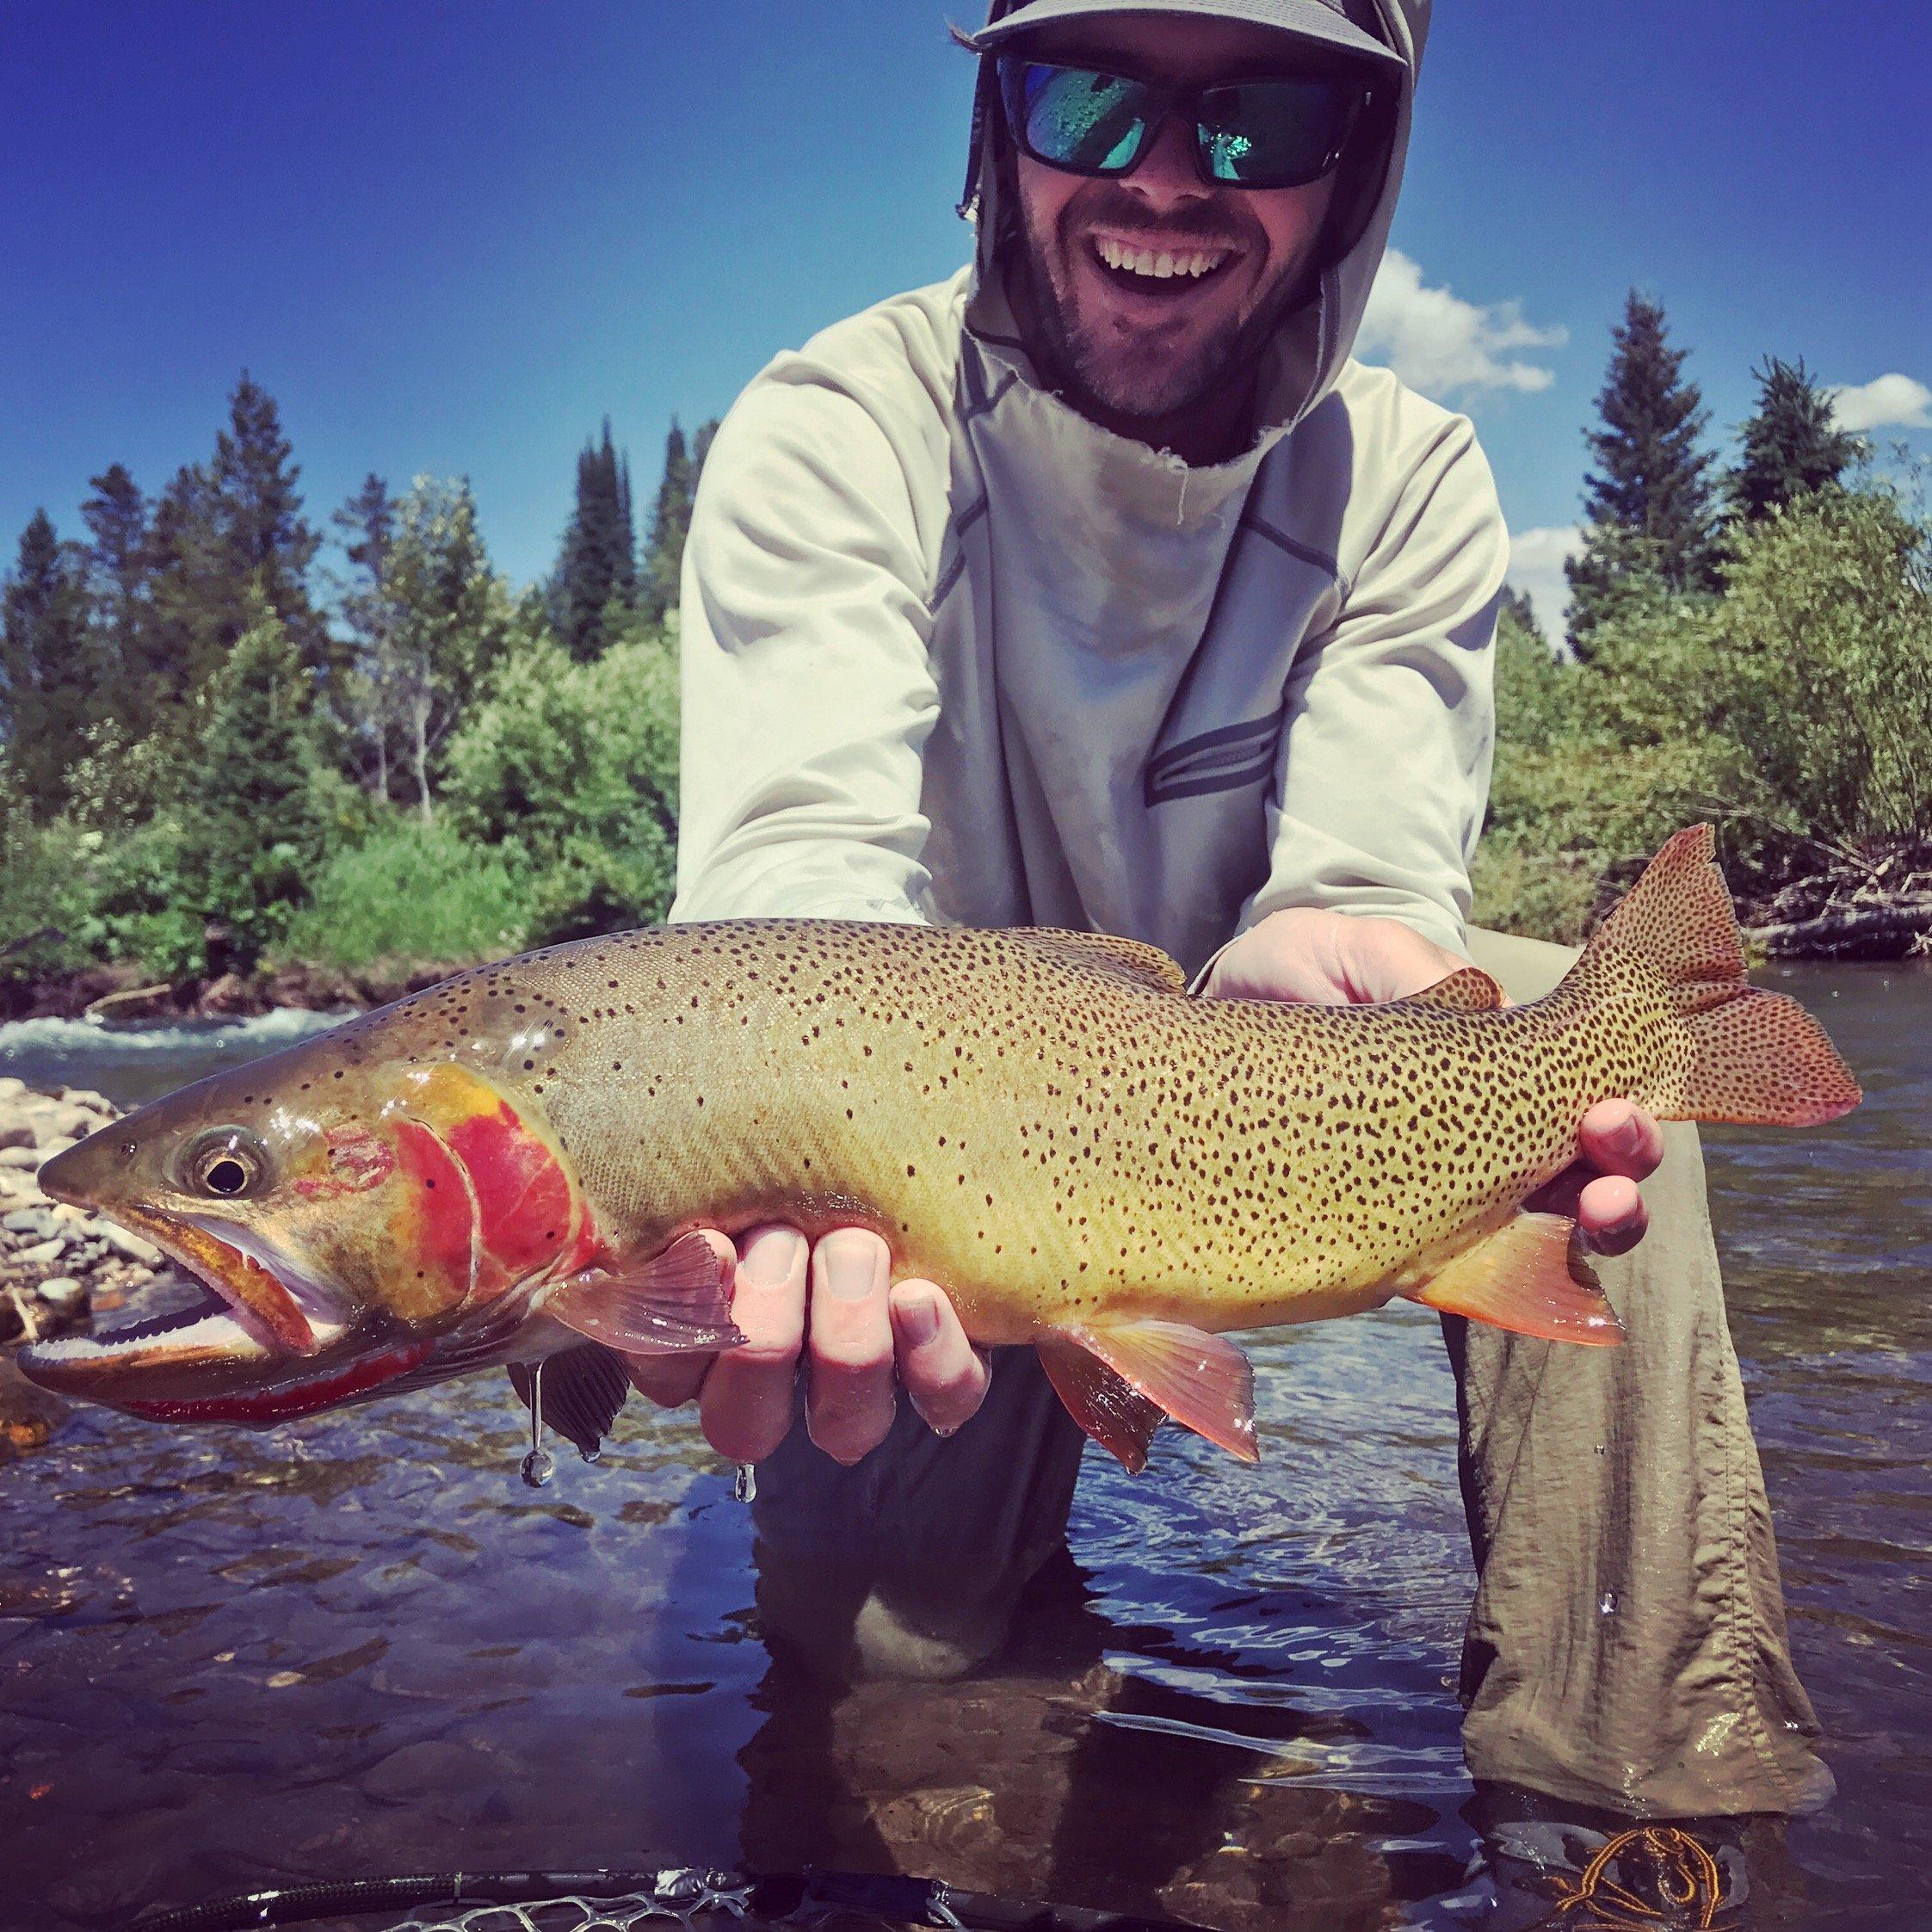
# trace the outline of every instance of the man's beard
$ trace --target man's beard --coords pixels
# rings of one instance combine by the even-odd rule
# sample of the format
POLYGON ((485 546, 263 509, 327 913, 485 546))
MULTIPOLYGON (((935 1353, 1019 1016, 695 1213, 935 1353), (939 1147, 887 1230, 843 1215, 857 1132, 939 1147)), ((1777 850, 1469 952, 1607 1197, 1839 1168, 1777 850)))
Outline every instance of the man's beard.
MULTIPOLYGON (((1251 386, 1266 346, 1293 306, 1304 276, 1278 272, 1247 315, 1232 319, 1181 352, 1128 355, 1103 343, 1081 318, 1073 291, 1057 270, 1071 270, 1077 251, 1088 244, 1069 234, 1071 228, 1106 224, 1105 183, 1096 183, 1095 194, 1081 196, 1061 211, 1058 233, 1046 244, 1034 235, 1018 207, 1010 236, 1017 304, 1045 372, 1071 403, 1090 417, 1156 419, 1188 413, 1235 389, 1251 386)), ((1238 249, 1251 257, 1267 245, 1258 226, 1237 235, 1225 221, 1210 225, 1170 220, 1161 230, 1175 252, 1238 249)), ((1123 194, 1120 207, 1121 225, 1142 231, 1149 225, 1139 205, 1123 194)))

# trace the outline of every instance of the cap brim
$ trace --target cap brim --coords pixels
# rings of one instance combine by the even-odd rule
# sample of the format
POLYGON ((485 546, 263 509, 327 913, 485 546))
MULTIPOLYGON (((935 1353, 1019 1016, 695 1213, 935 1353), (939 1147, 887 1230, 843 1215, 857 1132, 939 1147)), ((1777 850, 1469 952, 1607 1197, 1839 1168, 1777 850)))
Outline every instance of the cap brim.
POLYGON ((1065 22, 1110 15, 1144 13, 1227 19, 1266 27, 1343 53, 1400 69, 1404 65, 1399 56, 1320 0, 1027 0, 1016 11, 980 30, 973 38, 977 46, 994 48, 1034 29, 1065 22))

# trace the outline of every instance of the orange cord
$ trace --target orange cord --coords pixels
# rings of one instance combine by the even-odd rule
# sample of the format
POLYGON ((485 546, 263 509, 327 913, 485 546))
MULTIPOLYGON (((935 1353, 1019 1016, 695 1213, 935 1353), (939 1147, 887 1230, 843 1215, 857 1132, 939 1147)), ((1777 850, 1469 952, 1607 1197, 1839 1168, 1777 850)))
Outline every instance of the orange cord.
POLYGON ((1656 1928, 1674 1923, 1693 1932, 1710 1932, 1722 1901, 1723 1874, 1708 1849, 1691 1835, 1676 1828, 1648 1826, 1629 1830, 1608 1841, 1596 1853, 1573 1886, 1559 1877, 1556 1881, 1560 1896, 1555 1916, 1579 1932, 1656 1932, 1656 1928), (1647 1857, 1656 1892, 1675 1920, 1659 1917, 1659 1910, 1611 1876, 1612 1867, 1626 1854, 1647 1857))

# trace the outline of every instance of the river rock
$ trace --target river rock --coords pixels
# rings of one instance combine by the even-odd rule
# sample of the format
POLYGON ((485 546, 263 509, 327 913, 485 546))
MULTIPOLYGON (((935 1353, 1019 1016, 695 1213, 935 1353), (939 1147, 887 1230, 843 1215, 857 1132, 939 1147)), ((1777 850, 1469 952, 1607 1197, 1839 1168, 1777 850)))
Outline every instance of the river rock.
POLYGON ((15 1170, 31 1171, 38 1169, 42 1157, 32 1139, 31 1129, 27 1129, 29 1139, 27 1142, 15 1145, 0 1146, 0 1168, 15 1170))
POLYGON ((107 1097, 96 1090, 76 1088, 63 1088, 59 1096, 63 1102, 107 1120, 117 1117, 117 1109, 107 1097))
POLYGON ((0 1122, 0 1149, 33 1148, 36 1144, 36 1138, 33 1127, 23 1121, 0 1122))
POLYGON ((39 1152, 41 1164, 55 1156, 77 1144, 74 1137, 58 1133, 40 1143, 39 1152))
POLYGON ((53 1231, 54 1225, 52 1215, 45 1209, 29 1208, 13 1211, 0 1219, 0 1229, 13 1233, 30 1233, 41 1239, 46 1238, 53 1231))
POLYGON ((158 1268, 164 1259, 161 1250, 145 1239, 112 1223, 102 1223, 95 1231, 110 1246, 122 1255, 150 1268, 158 1268))
POLYGON ((0 1105, 18 1102, 27 1096, 28 1089, 24 1082, 14 1077, 0 1077, 0 1105))
POLYGON ((29 1268, 46 1266, 59 1257, 66 1244, 64 1237, 57 1236, 30 1247, 18 1250, 10 1257, 15 1264, 29 1268))
POLYGON ((44 1280, 38 1284, 35 1291, 40 1299, 54 1309, 65 1312, 77 1311, 84 1302, 87 1293, 81 1281, 71 1276, 57 1276, 44 1280))

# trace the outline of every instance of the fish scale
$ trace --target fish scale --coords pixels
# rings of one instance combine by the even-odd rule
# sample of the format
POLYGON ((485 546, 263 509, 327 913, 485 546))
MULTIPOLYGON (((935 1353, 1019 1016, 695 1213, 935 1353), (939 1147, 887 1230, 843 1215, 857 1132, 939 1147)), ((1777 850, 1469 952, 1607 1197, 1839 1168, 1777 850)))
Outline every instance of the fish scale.
POLYGON ((858 1223, 886 1238, 897 1273, 938 1282, 978 1343, 1033 1343, 1081 1424, 1133 1468, 1164 1414, 1244 1456, 1254 1454, 1249 1367, 1225 1331, 1345 1314, 1400 1296, 1551 1339, 1610 1343, 1621 1333, 1564 1219, 1524 1204, 1574 1158, 1581 1119, 1597 1100, 1627 1096, 1661 1117, 1818 1122, 1856 1104, 1858 1088, 1818 1026, 1790 1000, 1750 988, 1707 829, 1671 840, 1555 992, 1515 1009, 1474 967, 1393 1005, 1344 1007, 1192 998, 1164 954, 1107 935, 808 921, 726 921, 590 940, 477 969, 250 1068, 157 1102, 48 1164, 46 1190, 124 1219, 204 1274, 232 1311, 200 1320, 192 1363, 164 1332, 121 1347, 65 1343, 22 1356, 29 1374, 147 1414, 262 1421, 491 1362, 545 1360, 573 1439, 593 1448, 622 1392, 603 1353, 731 1345, 729 1261, 701 1232, 787 1221, 812 1235, 858 1223), (199 1176, 247 1171, 238 1199, 211 1204, 199 1176), (231 1361, 210 1361, 210 1338, 234 1330, 231 1361))

